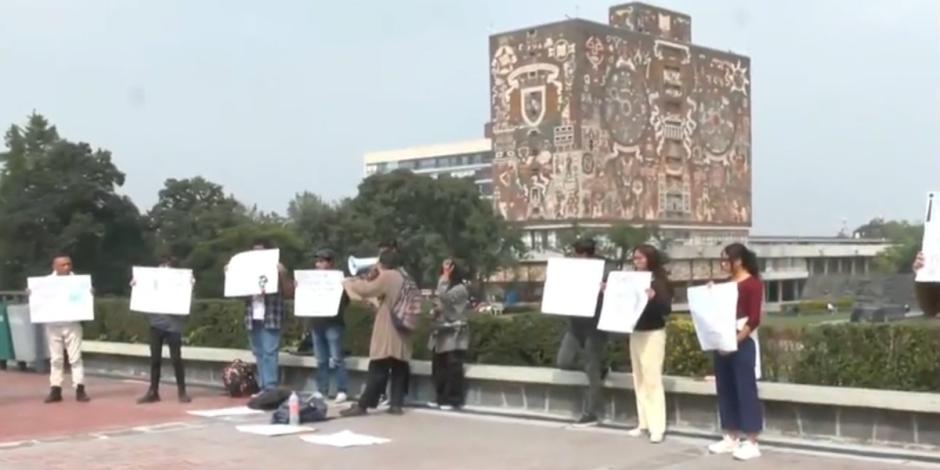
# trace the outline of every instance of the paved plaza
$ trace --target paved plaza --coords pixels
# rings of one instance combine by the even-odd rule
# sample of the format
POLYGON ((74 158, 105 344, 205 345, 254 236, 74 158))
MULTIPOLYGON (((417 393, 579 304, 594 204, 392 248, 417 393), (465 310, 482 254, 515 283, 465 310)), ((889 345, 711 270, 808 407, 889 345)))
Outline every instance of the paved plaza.
POLYGON ((186 414, 187 410, 237 406, 244 402, 221 396, 217 390, 193 390, 194 403, 183 406, 174 401, 173 387, 167 387, 166 402, 148 406, 135 405, 134 400, 146 388, 146 384, 94 378, 88 385, 94 401, 85 405, 74 402, 70 394, 62 405, 45 405, 40 402, 47 388, 44 376, 0 371, 0 470, 190 469, 383 469, 432 470, 495 469, 586 470, 642 468, 651 469, 718 469, 751 467, 764 469, 889 470, 912 468, 940 468, 912 462, 866 460, 842 456, 810 454, 780 449, 765 449, 765 457, 752 463, 736 463, 726 456, 707 456, 704 451, 705 441, 674 437, 659 446, 628 437, 622 430, 600 429, 573 430, 561 423, 411 409, 401 418, 380 413, 365 418, 339 419, 314 424, 320 434, 346 430, 391 439, 391 443, 370 447, 340 449, 305 443, 295 436, 268 438, 236 432, 236 424, 266 422, 266 416, 219 419, 199 418, 186 414))

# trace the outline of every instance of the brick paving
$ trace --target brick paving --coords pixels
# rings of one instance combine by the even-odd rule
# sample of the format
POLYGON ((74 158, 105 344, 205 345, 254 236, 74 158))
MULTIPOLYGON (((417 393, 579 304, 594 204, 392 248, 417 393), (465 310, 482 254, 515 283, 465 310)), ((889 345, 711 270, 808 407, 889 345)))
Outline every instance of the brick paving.
POLYGON ((154 406, 138 406, 132 401, 146 386, 99 379, 92 381, 95 401, 87 405, 65 402, 56 417, 41 402, 43 385, 5 374, 0 375, 0 427, 0 443, 10 437, 70 436, 24 446, 0 448, 0 470, 232 469, 357 469, 458 470, 481 469, 547 470, 694 469, 737 469, 749 465, 760 469, 843 470, 901 470, 914 466, 903 462, 861 460, 840 456, 822 456, 766 449, 764 458, 749 464, 736 463, 727 456, 705 456, 703 441, 672 437, 660 446, 629 438, 621 431, 602 429, 572 430, 556 423, 412 410, 400 418, 380 413, 365 418, 337 419, 315 425, 321 433, 349 430, 391 439, 391 443, 374 447, 339 449, 307 444, 295 436, 269 438, 239 433, 234 429, 237 422, 263 422, 267 417, 248 417, 226 420, 197 418, 186 415, 184 410, 232 406, 238 403, 208 391, 200 391, 195 402, 187 407, 168 402, 154 406), (15 382, 24 388, 11 392, 7 385, 15 382))

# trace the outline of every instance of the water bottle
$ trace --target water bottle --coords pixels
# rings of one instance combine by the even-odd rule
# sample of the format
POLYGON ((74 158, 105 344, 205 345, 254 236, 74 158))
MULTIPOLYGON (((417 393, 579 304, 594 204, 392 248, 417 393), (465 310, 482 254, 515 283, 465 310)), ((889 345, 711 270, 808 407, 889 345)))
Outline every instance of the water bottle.
POLYGON ((300 405, 298 395, 293 391, 289 398, 288 404, 289 416, 289 424, 295 426, 300 424, 300 420, 299 411, 300 405))

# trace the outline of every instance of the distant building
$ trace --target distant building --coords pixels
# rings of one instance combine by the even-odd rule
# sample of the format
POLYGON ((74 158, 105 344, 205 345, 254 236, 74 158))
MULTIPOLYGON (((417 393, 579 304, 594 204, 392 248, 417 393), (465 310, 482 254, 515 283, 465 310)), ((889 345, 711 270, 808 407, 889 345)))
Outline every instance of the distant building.
POLYGON ((456 178, 472 178, 481 194, 489 198, 492 194, 492 168, 493 154, 489 139, 479 139, 477 140, 425 146, 367 153, 364 157, 364 172, 366 176, 385 173, 404 168, 418 174, 424 174, 435 178, 441 175, 446 175, 456 178))

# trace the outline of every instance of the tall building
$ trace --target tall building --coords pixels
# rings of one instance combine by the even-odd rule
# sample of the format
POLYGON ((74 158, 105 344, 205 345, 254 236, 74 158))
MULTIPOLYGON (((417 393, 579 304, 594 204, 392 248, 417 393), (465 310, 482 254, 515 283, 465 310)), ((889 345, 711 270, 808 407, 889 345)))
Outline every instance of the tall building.
POLYGON ((441 175, 446 175, 456 178, 472 178, 483 196, 490 197, 492 193, 492 168, 493 154, 489 138, 468 141, 416 147, 367 153, 364 157, 364 172, 366 176, 385 173, 400 169, 406 169, 418 174, 424 174, 435 178, 441 175))
POLYGON ((751 225, 751 153, 750 66, 747 57, 691 44, 691 17, 639 3, 611 7, 609 25, 576 19, 499 34, 490 37, 491 79, 491 135, 494 154, 493 177, 494 204, 505 218, 532 228, 558 229, 576 223, 606 225, 623 221, 639 224, 655 224, 683 239, 715 233, 725 237, 746 237, 751 225))

